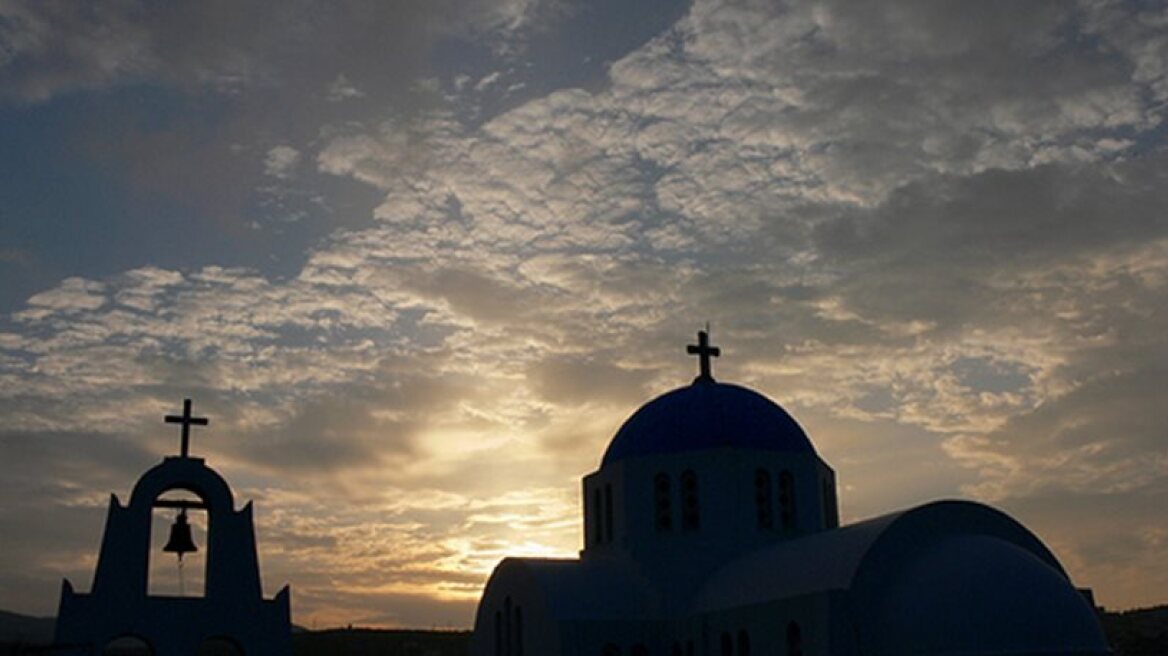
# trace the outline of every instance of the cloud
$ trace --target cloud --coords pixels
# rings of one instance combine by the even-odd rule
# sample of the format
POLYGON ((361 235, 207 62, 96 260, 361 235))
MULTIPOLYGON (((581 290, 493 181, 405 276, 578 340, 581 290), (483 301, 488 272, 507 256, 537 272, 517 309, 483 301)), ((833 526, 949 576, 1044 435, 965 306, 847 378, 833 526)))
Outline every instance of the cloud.
POLYGON ((277 178, 287 178, 294 175, 296 167, 300 160, 300 152, 291 146, 279 145, 269 150, 264 162, 266 174, 277 178))
MULTIPOLYGON (((1046 165, 1022 171, 995 170, 962 177, 945 176, 904 186, 876 209, 845 214, 820 224, 815 231, 817 250, 830 262, 847 262, 851 278, 839 287, 848 291, 850 306, 864 313, 884 313, 890 319, 934 321, 940 331, 973 321, 988 328, 992 322, 1013 326, 1034 315, 1036 301, 1043 306, 1053 301, 1032 296, 1047 270, 1112 254, 1129 253, 1139 244, 1162 238, 1167 226, 1157 207, 1163 202, 1160 174, 1162 155, 1100 166, 1046 165)), ((1073 282, 1089 284, 1089 275, 1073 282)))
POLYGON ((591 355, 543 360, 530 367, 528 375, 533 388, 545 398, 553 402, 573 404, 591 401, 621 402, 627 399, 644 395, 644 386, 647 381, 649 372, 625 369, 599 362, 591 355))
MULTIPOLYGON (((1163 472, 1168 463, 1168 449, 1163 446, 1163 411, 1155 402, 1155 384, 1165 373, 1164 363, 1153 361, 1096 373, 1077 387, 1029 412, 1018 414, 984 437, 954 437, 946 444, 956 458, 980 469, 983 481, 969 490, 980 497, 1026 496, 1061 492, 1117 494, 1163 486, 1163 472)), ((1122 360, 1113 353, 1107 358, 1118 366, 1122 360)))
POLYGON ((1168 498, 1163 486, 1122 492, 1087 491, 1076 493, 1041 494, 1000 500, 999 504, 1038 534, 1055 552, 1064 566, 1080 581, 1091 586, 1097 600, 1110 607, 1147 607, 1162 604, 1166 575, 1158 563, 1162 560, 1166 537, 1161 519, 1163 507, 1168 498))
MULTIPOLYGON (((451 105, 416 114, 392 106, 374 118, 315 124, 312 140, 271 140, 250 159, 291 187, 310 175, 373 189, 381 200, 367 216, 331 230, 290 274, 209 264, 178 270, 153 265, 99 278, 72 277, 29 299, 0 333, 0 404, 8 430, 26 440, 49 434, 132 448, 127 463, 158 452, 158 416, 190 394, 213 416, 212 431, 195 445, 257 504, 265 572, 297 586, 297 617, 415 624, 423 616, 465 626, 478 584, 505 553, 569 554, 579 546, 578 477, 593 468, 613 430, 646 398, 693 379, 682 346, 707 319, 723 352, 715 375, 756 387, 789 406, 840 472, 847 517, 859 518, 937 496, 968 494, 1018 508, 1043 531, 1065 519, 1069 503, 1122 499, 1139 506, 1121 526, 1139 536, 1105 551, 1084 529, 1055 535, 1077 580, 1122 570, 1124 583, 1106 586, 1104 602, 1124 604, 1153 596, 1130 572, 1163 550, 1143 505, 1162 494, 1161 405, 1155 394, 1164 372, 1168 239, 1164 215, 1161 38, 1152 10, 1085 3, 884 3, 877 6, 696 2, 677 23, 610 65, 603 83, 536 94, 486 117, 458 105, 497 69, 502 82, 523 70, 489 68, 459 77, 451 105)), ((197 38, 166 51, 153 36, 100 72, 78 67, 68 52, 58 66, 74 77, 49 78, 48 44, 107 19, 100 12, 50 30, 43 10, 9 4, 33 30, 0 69, 25 100, 139 76, 175 76, 205 84, 275 84, 299 57, 301 9, 281 9, 244 49, 233 44, 255 21, 245 7, 224 18, 211 8, 195 22, 197 38)), ((354 34, 350 51, 377 37, 368 59, 320 63, 312 93, 374 103, 384 91, 371 69, 388 60, 415 75, 412 53, 452 30, 526 30, 534 4, 445 5, 320 14, 323 47, 354 34), (445 11, 462 17, 451 27, 431 24, 445 11)), ((26 463, 69 481, 88 455, 43 451, 26 463)), ((124 464, 98 459, 77 484, 106 489, 133 476, 124 464)), ((165 9, 133 22, 112 8, 130 33, 164 34, 165 9)), ((91 547, 80 535, 57 537, 75 555, 91 547)))
MULTIPOLYGON (((12 594, 26 595, 25 600, 38 600, 40 613, 51 612, 48 597, 59 588, 61 576, 66 576, 82 586, 91 579, 97 555, 96 551, 110 493, 116 490, 124 501, 139 469, 152 461, 148 450, 135 443, 88 432, 19 431, 7 429, 0 436, 0 449, 4 453, 5 475, 0 486, 0 497, 5 498, 4 512, 0 514, 0 534, 7 536, 0 554, 0 579, 12 594)), ((12 597, 3 602, 11 608, 18 598, 12 597)))
POLYGON ((355 87, 344 74, 339 74, 329 87, 327 99, 332 102, 341 102, 347 100, 366 97, 366 93, 355 87))
POLYGON ((348 80, 363 87, 410 79, 420 70, 424 56, 440 37, 449 35, 476 36, 504 41, 558 14, 544 11, 542 2, 470 2, 459 0, 386 4, 361 2, 339 7, 325 3, 310 3, 274 9, 262 3, 216 3, 187 7, 154 5, 133 0, 104 4, 101 8, 83 9, 67 3, 11 0, 0 6, 0 37, 4 55, 0 62, 0 79, 8 97, 40 102, 67 91, 151 81, 224 90, 288 84, 290 80, 318 79, 323 89, 343 71, 346 84, 336 88, 356 89, 348 80))
POLYGON ((79 278, 67 278, 56 288, 34 295, 28 299, 28 304, 33 307, 25 317, 41 316, 54 310, 73 311, 95 310, 100 308, 107 302, 103 293, 106 286, 99 282, 86 280, 79 278))

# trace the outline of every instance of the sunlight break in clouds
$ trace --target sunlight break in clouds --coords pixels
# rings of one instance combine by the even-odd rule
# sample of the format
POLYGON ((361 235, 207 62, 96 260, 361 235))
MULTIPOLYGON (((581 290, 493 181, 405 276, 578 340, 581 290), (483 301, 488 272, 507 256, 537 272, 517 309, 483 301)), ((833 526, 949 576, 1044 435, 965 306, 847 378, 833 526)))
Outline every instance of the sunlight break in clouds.
MULTIPOLYGON (((45 475, 43 484, 24 473, 5 483, 1 533, 50 548, 43 555, 8 538, 0 552, 1 606, 50 609, 60 575, 86 582, 104 500, 172 447, 158 417, 193 395, 214 422, 193 447, 255 503, 268 590, 291 581, 297 622, 467 626, 486 572, 504 555, 568 555, 579 547, 579 477, 595 468, 611 434, 643 401, 693 378, 682 347, 707 318, 724 353, 716 376, 755 387, 789 408, 839 473, 844 519, 853 520, 937 497, 970 496, 1000 504, 1049 541, 1072 574, 1110 607, 1164 602, 1162 511, 1168 496, 1161 383, 1168 368, 1168 236, 1163 115, 1167 93, 1163 11, 1120 3, 697 3, 658 33, 607 64, 600 79, 562 87, 523 70, 541 35, 583 26, 588 8, 506 2, 491 30, 465 29, 441 51, 448 60, 462 48, 496 60, 408 73, 426 108, 360 104, 386 93, 358 74, 373 62, 304 74, 330 113, 360 105, 369 114, 322 113, 304 138, 266 136, 240 145, 261 171, 303 191, 305 207, 327 208, 334 223, 290 274, 224 264, 211 252, 196 267, 137 266, 112 275, 62 277, 9 315, 0 336, 1 451, 45 475), (378 197, 358 217, 340 210, 355 188, 378 197), (526 90, 487 97, 525 75, 526 90), (76 521, 65 534, 52 528, 64 516, 76 521), (361 93, 332 98, 340 82, 361 93)), ((47 98, 63 87, 103 86, 113 74, 81 70, 74 82, 23 79, 25 99, 47 98)), ((296 75, 271 53, 249 50, 250 70, 296 75)), ((154 55, 147 70, 180 71, 154 55)))

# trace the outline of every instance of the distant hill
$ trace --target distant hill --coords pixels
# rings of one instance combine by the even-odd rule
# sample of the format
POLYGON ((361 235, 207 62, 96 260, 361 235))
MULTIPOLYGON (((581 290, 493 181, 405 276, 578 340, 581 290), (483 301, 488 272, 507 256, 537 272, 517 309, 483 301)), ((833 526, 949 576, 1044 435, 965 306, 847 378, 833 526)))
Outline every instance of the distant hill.
POLYGON ((1118 612, 1103 612, 1101 618, 1105 632, 1116 656, 1168 656, 1168 604, 1156 607, 1118 612))
POLYGON ((295 656, 468 656, 471 631, 386 630, 361 629, 336 629, 295 634, 293 640, 295 656))
MULTIPOLYGON (((294 656, 468 656, 470 631, 385 630, 353 628, 310 631, 294 625, 293 636, 294 656)), ((52 643, 56 618, 38 618, 0 610, 0 656, 44 656, 52 653, 47 647, 52 643)))
MULTIPOLYGON (((314 631, 300 630, 293 633, 294 656, 468 656, 471 632, 467 631, 385 630, 355 628, 314 631)), ((1101 611, 1102 624, 1116 656, 1168 656, 1168 604, 1155 607, 1119 612, 1101 611)), ((31 617, 0 610, 0 656, 24 656, 50 653, 42 647, 51 643, 56 619, 31 617)))
POLYGON ((40 645, 52 643, 56 618, 47 618, 33 617, 0 610, 0 643, 7 644, 23 644, 40 645))

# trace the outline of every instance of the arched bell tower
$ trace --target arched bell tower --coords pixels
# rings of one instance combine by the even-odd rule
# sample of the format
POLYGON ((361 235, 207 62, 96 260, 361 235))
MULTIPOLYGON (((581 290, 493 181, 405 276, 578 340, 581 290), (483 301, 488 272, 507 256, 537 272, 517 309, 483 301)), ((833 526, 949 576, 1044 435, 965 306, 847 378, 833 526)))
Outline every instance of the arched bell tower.
MULTIPOLYGON (((287 585, 271 600, 264 599, 260 579, 251 503, 235 511, 233 495, 226 481, 200 458, 189 456, 190 426, 209 424, 205 418, 191 417, 191 401, 185 400, 183 416, 166 416, 166 422, 182 424, 181 455, 168 457, 140 477, 126 506, 112 495, 91 592, 78 594, 68 580, 63 581, 55 638, 57 651, 94 655, 118 651, 118 644, 130 638, 154 656, 195 656, 201 652, 223 653, 223 644, 246 656, 287 656, 291 654, 290 594, 287 585), (205 511, 208 518, 205 593, 202 597, 158 596, 148 594, 150 536, 152 515, 155 508, 205 511), (163 500, 163 494, 177 490, 189 492, 195 500, 163 500)), ((172 540, 167 549, 180 555, 195 548, 188 540, 172 540)))

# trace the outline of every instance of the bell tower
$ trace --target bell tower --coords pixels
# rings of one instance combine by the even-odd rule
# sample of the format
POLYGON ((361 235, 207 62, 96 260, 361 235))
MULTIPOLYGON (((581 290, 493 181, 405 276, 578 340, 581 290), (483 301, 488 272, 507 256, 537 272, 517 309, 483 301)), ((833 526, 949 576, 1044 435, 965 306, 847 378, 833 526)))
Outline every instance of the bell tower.
POLYGON ((224 479, 200 458, 189 456, 190 426, 207 426, 209 420, 191 415, 191 400, 186 399, 183 414, 167 416, 164 421, 183 425, 180 455, 166 457, 137 481, 127 506, 112 494, 91 592, 77 593, 68 579, 63 581, 55 638, 55 651, 79 654, 111 654, 133 651, 160 656, 195 656, 200 653, 287 656, 291 654, 290 594, 287 585, 271 600, 264 599, 260 579, 251 503, 236 511, 232 491, 224 479), (205 595, 198 597, 149 595, 148 586, 151 519, 155 508, 171 508, 179 511, 164 551, 182 556, 197 550, 185 517, 188 509, 207 512, 205 595), (183 490, 194 499, 163 499, 164 493, 183 490))

